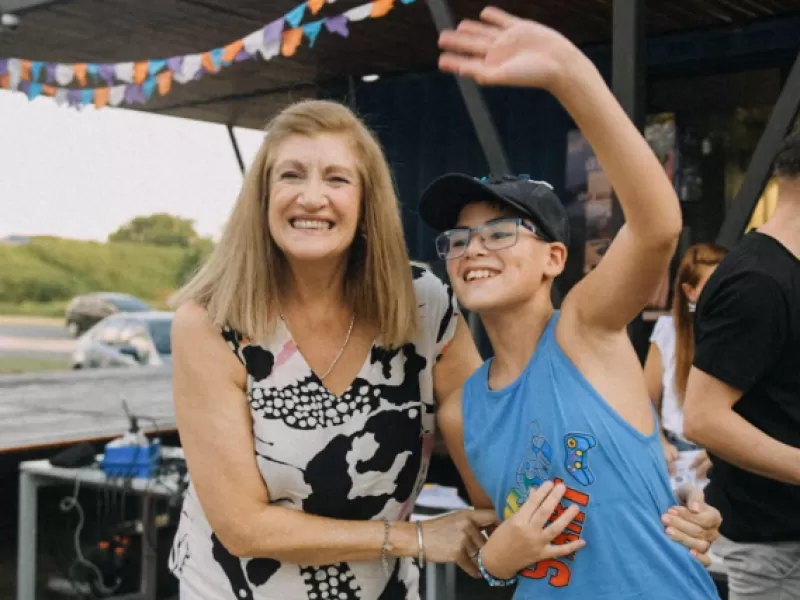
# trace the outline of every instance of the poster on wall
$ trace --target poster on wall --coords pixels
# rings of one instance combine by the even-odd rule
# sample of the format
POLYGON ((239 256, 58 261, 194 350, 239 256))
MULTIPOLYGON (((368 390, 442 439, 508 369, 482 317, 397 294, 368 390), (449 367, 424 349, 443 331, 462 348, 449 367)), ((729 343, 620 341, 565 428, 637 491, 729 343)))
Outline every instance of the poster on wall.
MULTIPOLYGON (((599 264, 609 247, 614 236, 612 216, 613 210, 613 200, 611 186, 588 142, 579 130, 568 132, 565 189, 568 203, 574 202, 583 207, 583 217, 585 234, 583 252, 583 275, 588 274, 599 264)), ((645 137, 660 161, 673 185, 676 168, 676 133, 674 115, 666 113, 648 117, 645 133, 645 137)), ((648 304, 648 308, 663 310, 667 308, 669 289, 669 274, 667 270, 661 285, 648 304)))

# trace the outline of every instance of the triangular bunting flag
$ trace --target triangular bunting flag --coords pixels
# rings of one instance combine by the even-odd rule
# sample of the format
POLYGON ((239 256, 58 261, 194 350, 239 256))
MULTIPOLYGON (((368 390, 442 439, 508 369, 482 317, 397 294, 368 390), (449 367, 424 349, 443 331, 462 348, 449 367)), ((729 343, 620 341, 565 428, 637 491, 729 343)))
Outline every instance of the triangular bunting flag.
POLYGON ((20 76, 21 80, 26 81, 31 81, 31 61, 23 59, 24 60, 20 60, 20 76))
POLYGON ((95 91, 94 104, 97 109, 101 109, 108 105, 110 97, 110 90, 107 86, 102 88, 97 88, 95 91))
POLYGON ((312 14, 316 15, 326 3, 326 0, 308 0, 307 5, 312 14))
POLYGON ((229 64, 233 63, 235 59, 238 54, 243 48, 243 40, 238 40, 224 47, 224 50, 222 56, 222 60, 223 64, 229 64))
POLYGON ((30 70, 31 74, 31 81, 40 81, 41 72, 44 66, 44 63, 37 61, 32 61, 30 70))
POLYGON ((394 4, 394 0, 374 0, 371 11, 370 16, 373 18, 377 18, 385 16, 392 9, 394 4))
POLYGON ((348 21, 353 22, 364 20, 370 17, 373 9, 373 3, 372 2, 356 7, 345 12, 343 15, 348 21))
POLYGON ((156 88, 157 83, 155 77, 149 77, 142 85, 142 89, 144 94, 147 99, 151 98, 156 88))
POLYGON ((53 86, 48 84, 44 84, 42 88, 42 95, 50 97, 55 96, 56 92, 56 88, 53 86))
POLYGON ((285 19, 288 24, 293 28, 297 28, 300 24, 305 14, 306 4, 300 4, 295 8, 285 15, 285 19))
POLYGON ((73 67, 75 77, 82 87, 87 85, 87 77, 86 79, 87 71, 87 64, 74 64, 73 67))
POLYGON ((82 105, 87 105, 94 104, 95 90, 93 89, 86 89, 80 90, 81 96, 81 101, 80 101, 82 105))
POLYGON ((309 40, 309 46, 313 48, 316 40, 325 21, 324 19, 318 21, 312 22, 305 24, 302 28, 305 34, 309 40))
POLYGON ((149 61, 149 67, 148 71, 150 75, 154 75, 160 72, 167 64, 167 59, 153 59, 149 61))
POLYGON ((119 106, 123 102, 125 95, 126 87, 128 86, 122 85, 117 85, 109 88, 109 104, 112 106, 119 106))
POLYGON ((133 80, 135 84, 140 84, 146 79, 148 75, 149 65, 149 61, 140 61, 135 63, 134 67, 133 76, 133 80))
POLYGON ((163 96, 170 92, 172 83, 173 75, 172 71, 165 71, 156 77, 158 84, 158 90, 160 95, 163 96))
POLYGON ((325 28, 331 33, 336 33, 344 37, 349 37, 348 21, 344 14, 329 18, 325 22, 325 28))
POLYGON ((211 57, 214 68, 214 71, 218 71, 222 65, 222 57, 224 52, 224 48, 220 47, 212 50, 210 52, 211 57))
POLYGON ((289 30, 283 32, 283 41, 281 49, 283 56, 293 56, 302 41, 303 33, 303 28, 297 28, 289 30))
POLYGON ((95 80, 99 78, 100 66, 96 64, 87 64, 87 75, 95 80))
POLYGON ((30 83, 27 94, 30 101, 41 95, 43 86, 41 83, 30 83))

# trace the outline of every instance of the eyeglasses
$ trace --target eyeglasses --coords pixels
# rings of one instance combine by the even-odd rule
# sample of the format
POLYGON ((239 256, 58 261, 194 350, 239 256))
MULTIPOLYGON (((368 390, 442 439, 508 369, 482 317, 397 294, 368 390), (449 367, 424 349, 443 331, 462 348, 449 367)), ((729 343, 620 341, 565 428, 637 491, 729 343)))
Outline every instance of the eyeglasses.
POLYGON ((540 240, 544 240, 539 230, 533 225, 526 222, 521 218, 501 218, 490 221, 479 227, 471 228, 457 228, 446 231, 437 236, 436 241, 437 253, 442 260, 451 260, 459 258, 465 254, 471 240, 473 232, 478 234, 484 247, 489 251, 496 251, 513 246, 518 240, 520 226, 530 232, 540 240))

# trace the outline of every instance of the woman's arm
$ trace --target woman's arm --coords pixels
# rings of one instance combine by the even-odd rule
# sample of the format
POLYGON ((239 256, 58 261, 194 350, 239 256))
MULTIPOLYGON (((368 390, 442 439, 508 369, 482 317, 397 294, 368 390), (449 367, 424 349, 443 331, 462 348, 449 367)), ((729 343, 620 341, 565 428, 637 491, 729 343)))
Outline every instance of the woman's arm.
MULTIPOLYGON (((186 304, 177 311, 172 330, 173 349, 174 397, 178 426, 190 474, 203 509, 214 532, 229 552, 239 557, 267 557, 287 562, 311 565, 379 559, 384 541, 384 524, 380 521, 358 521, 330 519, 307 514, 301 511, 270 505, 269 493, 256 462, 251 418, 246 397, 246 372, 202 308, 195 304, 186 304)), ((494 515, 485 511, 465 511, 454 515, 424 523, 424 547, 429 560, 451 562, 459 560, 464 539, 494 520, 494 515)), ((391 524, 389 539, 392 556, 418 556, 416 525, 404 521, 391 524)))

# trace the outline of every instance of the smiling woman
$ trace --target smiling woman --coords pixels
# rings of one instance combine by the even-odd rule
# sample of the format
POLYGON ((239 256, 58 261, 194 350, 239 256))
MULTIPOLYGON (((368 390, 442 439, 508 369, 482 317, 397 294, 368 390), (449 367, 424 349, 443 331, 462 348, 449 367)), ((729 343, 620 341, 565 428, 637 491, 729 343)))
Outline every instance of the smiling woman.
POLYGON ((434 439, 436 402, 461 385, 480 360, 448 287, 426 269, 409 264, 398 204, 386 160, 374 137, 347 107, 315 100, 290 106, 272 122, 219 244, 195 278, 178 294, 173 333, 174 394, 178 424, 192 480, 173 547, 170 568, 181 580, 182 597, 207 600, 296 598, 345 600, 418 599, 419 561, 456 562, 477 576, 473 560, 484 539, 479 530, 497 521, 492 511, 464 511, 416 525, 407 522, 425 479, 434 439))

